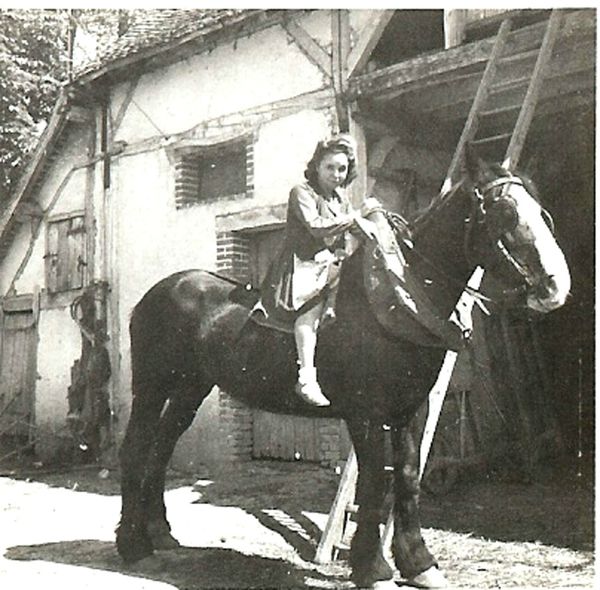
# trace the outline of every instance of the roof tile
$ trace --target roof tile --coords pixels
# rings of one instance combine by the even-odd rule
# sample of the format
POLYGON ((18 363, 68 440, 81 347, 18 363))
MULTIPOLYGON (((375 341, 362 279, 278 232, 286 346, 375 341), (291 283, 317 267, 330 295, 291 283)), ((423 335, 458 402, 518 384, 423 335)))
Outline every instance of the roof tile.
POLYGON ((123 58, 131 56, 154 47, 162 46, 196 33, 205 34, 220 29, 224 29, 228 26, 245 18, 256 11, 247 9, 150 9, 132 11, 132 21, 126 33, 104 47, 100 48, 96 59, 85 64, 76 72, 76 78, 89 74, 123 58))

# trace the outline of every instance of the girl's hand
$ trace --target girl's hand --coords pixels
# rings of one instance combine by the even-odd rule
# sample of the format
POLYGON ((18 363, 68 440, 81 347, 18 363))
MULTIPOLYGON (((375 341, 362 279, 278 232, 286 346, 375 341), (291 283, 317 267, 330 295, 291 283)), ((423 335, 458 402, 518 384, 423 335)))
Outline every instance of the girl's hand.
POLYGON ((364 201, 361 207, 360 212, 361 216, 366 217, 370 214, 377 210, 383 209, 382 205, 375 197, 369 196, 364 201))

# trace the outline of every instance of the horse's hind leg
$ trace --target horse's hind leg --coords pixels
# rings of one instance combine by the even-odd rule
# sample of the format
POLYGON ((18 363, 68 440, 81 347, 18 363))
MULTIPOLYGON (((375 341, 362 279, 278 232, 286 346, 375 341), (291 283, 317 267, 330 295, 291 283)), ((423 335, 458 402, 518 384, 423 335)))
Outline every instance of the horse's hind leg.
POLYGON ((198 408, 211 389, 211 385, 201 385, 197 380, 181 384, 170 398, 167 406, 159 422, 154 444, 150 455, 142 490, 144 505, 146 510, 147 528, 154 549, 169 549, 178 547, 179 543, 171 534, 171 528, 166 517, 166 508, 164 502, 164 497, 166 470, 178 440, 183 433, 191 424, 198 408))
POLYGON ((351 579, 360 588, 372 587, 377 581, 392 580, 393 572, 383 555, 379 529, 385 496, 385 478, 383 426, 381 422, 356 420, 348 423, 350 432, 357 457, 359 471, 357 484, 359 509, 357 517, 357 528, 352 542, 349 562, 352 569, 351 579))
POLYGON ((395 491, 393 552, 396 565, 403 576, 423 588, 439 588, 447 586, 447 582, 437 567, 437 563, 427 548, 421 534, 421 526, 418 506, 420 490, 418 450, 415 446, 411 432, 408 426, 395 425, 392 429, 392 438, 394 457, 394 493, 395 491))
POLYGON ((162 408, 165 402, 165 395, 159 392, 159 388, 148 384, 145 388, 138 385, 134 386, 134 393, 130 417, 125 436, 120 449, 122 512, 116 539, 118 552, 125 561, 130 562, 136 561, 151 554, 153 549, 146 528, 145 510, 142 494, 142 483, 144 478, 149 450, 153 443, 162 408))

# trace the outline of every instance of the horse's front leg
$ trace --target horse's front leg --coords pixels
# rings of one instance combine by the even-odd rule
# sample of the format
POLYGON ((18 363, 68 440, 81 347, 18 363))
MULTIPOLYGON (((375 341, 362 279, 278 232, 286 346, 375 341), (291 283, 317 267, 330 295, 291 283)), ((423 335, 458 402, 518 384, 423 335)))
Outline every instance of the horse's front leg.
POLYGON ((437 567, 436 561, 427 548, 422 537, 418 504, 420 491, 419 470, 419 458, 410 429, 406 426, 393 426, 392 431, 392 438, 394 458, 394 520, 393 553, 396 565, 403 576, 419 587, 428 588, 442 588, 449 585, 437 567))
POLYGON ((357 528, 352 541, 349 562, 352 570, 351 579, 360 588, 372 587, 378 581, 393 579, 393 571, 383 555, 379 527, 381 522, 385 491, 383 424, 378 422, 356 420, 348 423, 358 462, 358 480, 357 484, 359 508, 357 518, 357 528))

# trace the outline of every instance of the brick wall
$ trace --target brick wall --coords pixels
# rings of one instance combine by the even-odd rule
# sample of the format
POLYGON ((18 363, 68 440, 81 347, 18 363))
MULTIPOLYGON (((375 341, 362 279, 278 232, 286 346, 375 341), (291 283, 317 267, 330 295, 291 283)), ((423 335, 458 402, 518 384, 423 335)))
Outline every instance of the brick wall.
POLYGON ((250 278, 250 240, 246 237, 236 232, 219 232, 217 235, 217 271, 241 281, 248 281, 250 278))
POLYGON ((318 435, 320 463, 324 466, 333 467, 346 460, 351 448, 351 444, 347 429, 343 420, 329 419, 319 420, 318 435))
MULTIPOLYGON (((253 411, 242 402, 230 396, 225 391, 219 391, 219 417, 221 437, 225 442, 225 449, 223 449, 223 461, 234 461, 249 460, 252 455, 253 436, 252 435, 253 411)), ((217 272, 221 273, 241 281, 249 281, 250 263, 250 240, 237 232, 218 232, 217 237, 217 272)))
POLYGON ((223 461, 241 461, 250 460, 252 456, 253 437, 252 433, 253 419, 253 413, 251 409, 242 402, 234 398, 223 391, 219 391, 219 418, 221 434, 221 439, 225 444, 222 457, 223 461))

